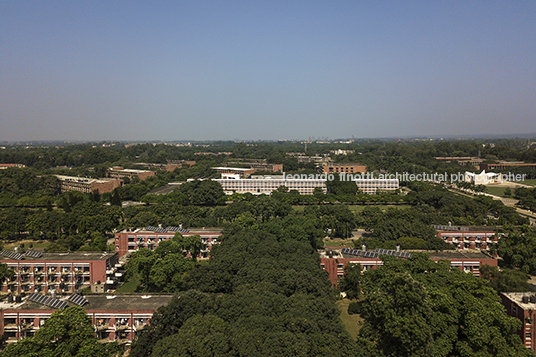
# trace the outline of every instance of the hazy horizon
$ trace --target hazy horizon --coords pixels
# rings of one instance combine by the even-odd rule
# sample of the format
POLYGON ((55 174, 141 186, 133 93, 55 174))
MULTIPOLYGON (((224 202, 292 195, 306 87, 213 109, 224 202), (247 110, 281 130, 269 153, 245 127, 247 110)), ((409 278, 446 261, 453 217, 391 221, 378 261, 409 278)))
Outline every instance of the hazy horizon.
POLYGON ((168 141, 305 139, 309 137, 350 138, 369 138, 488 135, 527 133, 536 133, 536 2, 462 1, 443 2, 341 1, 332 3, 316 1, 142 2, 136 1, 98 2, 28 1, 0 3, 0 123, 0 141, 168 141))

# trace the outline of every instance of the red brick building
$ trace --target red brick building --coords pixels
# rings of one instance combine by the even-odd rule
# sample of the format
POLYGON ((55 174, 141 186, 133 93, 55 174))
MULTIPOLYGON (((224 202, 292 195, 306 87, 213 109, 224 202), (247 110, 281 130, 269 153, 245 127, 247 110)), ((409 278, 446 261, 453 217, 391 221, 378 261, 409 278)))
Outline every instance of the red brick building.
POLYGON ((209 257, 209 253, 213 245, 218 243, 221 235, 221 229, 217 228, 198 229, 194 228, 190 229, 184 229, 177 227, 168 227, 164 228, 154 227, 148 227, 140 229, 126 229, 115 234, 115 250, 120 257, 130 252, 134 252, 142 248, 147 248, 153 250, 157 247, 159 242, 171 239, 177 232, 185 236, 199 235, 204 246, 198 258, 201 259, 209 257))
MULTIPOLYGON (((350 263, 354 264, 359 263, 364 271, 370 269, 375 269, 379 266, 383 265, 383 261, 380 258, 381 255, 396 255, 396 251, 383 250, 365 251, 341 247, 325 247, 325 251, 320 251, 321 264, 321 268, 329 273, 329 279, 335 286, 338 279, 344 276, 344 267, 350 263), (353 251, 359 254, 348 254, 347 251, 353 251)), ((463 253, 455 251, 447 251, 439 252, 432 251, 427 252, 432 260, 436 261, 443 260, 447 260, 451 261, 451 266, 456 267, 463 271, 472 273, 476 276, 480 277, 479 267, 485 264, 494 266, 498 265, 496 259, 482 253, 463 253)), ((403 258, 412 256, 410 251, 402 251, 399 257, 403 258)))
MULTIPOLYGON (((6 264, 11 269, 15 271, 15 275, 11 278, 6 278, 2 287, 2 292, 17 294, 24 293, 42 292, 46 293, 55 290, 59 292, 73 292, 77 289, 88 288, 114 288, 118 280, 116 275, 119 263, 117 254, 108 252, 69 252, 41 253, 35 252, 33 257, 26 254, 11 253, 10 257, 0 256, 0 262, 6 264)), ((2 251, 3 255, 10 252, 2 251)))
POLYGON ((100 193, 112 192, 115 188, 123 186, 123 180, 119 179, 97 179, 85 177, 80 177, 59 175, 55 175, 60 182, 60 192, 75 191, 87 193, 91 193, 97 191, 100 193))
MULTIPOLYGON (((153 314, 159 307, 167 304, 171 301, 173 294, 116 294, 112 295, 100 294, 95 294, 84 296, 86 301, 83 305, 87 315, 92 320, 97 338, 102 342, 116 341, 122 344, 130 344, 149 321, 153 314)), ((3 338, 4 342, 13 343, 26 337, 31 337, 56 310, 49 306, 33 301, 26 297, 14 299, 6 295, 0 303, 0 334, 3 338)), ((62 296, 58 299, 69 307, 75 304, 69 301, 69 296, 62 296)))
POLYGON ((536 352, 536 322, 535 320, 536 316, 534 313, 536 310, 536 293, 532 292, 513 292, 509 293, 501 293, 501 297, 502 303, 505 307, 508 315, 518 318, 522 322, 523 326, 521 330, 517 331, 526 347, 531 349, 536 352))
POLYGON ((331 163, 324 164, 323 168, 324 172, 328 174, 333 173, 344 173, 348 174, 367 173, 366 165, 358 163, 337 163, 329 162, 331 163))

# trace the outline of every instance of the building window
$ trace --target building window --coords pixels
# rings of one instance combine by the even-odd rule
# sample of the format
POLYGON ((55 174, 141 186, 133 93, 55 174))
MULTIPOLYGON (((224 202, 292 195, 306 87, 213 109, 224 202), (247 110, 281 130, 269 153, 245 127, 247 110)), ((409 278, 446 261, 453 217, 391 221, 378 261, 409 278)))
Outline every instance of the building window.
POLYGON ((531 332, 526 332, 525 335, 525 339, 530 340, 531 338, 531 332))

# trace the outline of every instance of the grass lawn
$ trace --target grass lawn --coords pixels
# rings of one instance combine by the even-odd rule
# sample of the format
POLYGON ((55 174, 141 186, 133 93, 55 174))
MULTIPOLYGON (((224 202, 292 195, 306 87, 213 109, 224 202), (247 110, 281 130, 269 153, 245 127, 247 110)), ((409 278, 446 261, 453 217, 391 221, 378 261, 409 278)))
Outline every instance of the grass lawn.
POLYGON ((353 240, 346 240, 338 238, 334 238, 336 239, 328 239, 324 240, 324 245, 327 246, 333 247, 344 246, 349 246, 353 247, 354 243, 353 240))
POLYGON ((130 279, 117 289, 116 292, 121 293, 125 293, 136 292, 137 287, 140 285, 141 281, 140 277, 138 276, 137 276, 130 279))
POLYGON ((528 179, 520 182, 521 183, 529 185, 536 186, 536 179, 528 179))
POLYGON ((491 194, 503 197, 507 197, 504 194, 506 187, 501 187, 487 186, 485 191, 491 194))
POLYGON ((8 250, 12 250, 16 247, 20 247, 20 243, 24 244, 24 248, 27 249, 29 246, 29 244, 33 244, 33 248, 36 249, 44 249, 51 243, 45 240, 20 240, 22 241, 18 241, 6 242, 4 245, 4 249, 8 250))
POLYGON ((359 315, 355 314, 350 316, 347 311, 349 305, 351 301, 348 299, 344 299, 336 302, 336 305, 339 310, 340 314, 340 318, 346 331, 350 334, 353 339, 357 339, 356 338, 360 330, 363 319, 359 315))

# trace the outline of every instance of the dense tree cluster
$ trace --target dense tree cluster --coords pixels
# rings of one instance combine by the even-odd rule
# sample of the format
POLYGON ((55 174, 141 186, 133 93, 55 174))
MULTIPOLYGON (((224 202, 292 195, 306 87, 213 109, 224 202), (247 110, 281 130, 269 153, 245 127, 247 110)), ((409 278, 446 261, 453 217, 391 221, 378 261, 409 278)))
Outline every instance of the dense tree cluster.
POLYGON ((498 292, 525 292, 531 290, 528 282, 529 276, 521 271, 516 269, 510 269, 506 268, 500 269, 497 267, 484 264, 486 265, 480 266, 481 277, 486 280, 490 281, 490 286, 498 292))
POLYGON ((536 188, 529 189, 531 188, 520 187, 515 189, 514 198, 519 200, 518 204, 520 207, 528 209, 536 212, 536 188))
POLYGON ((95 196, 90 194, 83 194, 75 192, 68 192, 59 196, 57 200, 60 209, 44 208, 35 209, 14 207, 0 209, 0 238, 5 239, 11 239, 26 236, 33 239, 47 239, 55 244, 49 248, 53 250, 73 251, 85 246, 85 250, 106 250, 106 233, 118 227, 123 214, 120 207, 104 205, 102 201, 95 201, 95 196))
POLYGON ((530 274, 536 273, 536 230, 525 226, 518 229, 511 227, 507 227, 501 230, 506 234, 499 239, 497 246, 494 250, 502 258, 501 263, 506 267, 520 269, 523 273, 530 274))
POLYGON ((170 304, 155 313, 150 327, 146 328, 132 348, 131 356, 240 356, 249 355, 268 356, 279 355, 310 356, 314 355, 347 356, 359 355, 354 342, 344 330, 338 320, 338 313, 334 304, 335 297, 325 273, 319 269, 319 256, 308 244, 299 242, 281 242, 271 234, 246 230, 227 237, 215 250, 208 264, 196 266, 189 277, 191 290, 178 294, 170 304))
POLYGON ((408 261, 389 256, 383 257, 384 264, 377 269, 369 270, 363 275, 360 282, 364 296, 359 309, 364 322, 359 335, 368 342, 378 356, 535 356, 532 351, 525 348, 516 332, 523 327, 521 321, 507 315, 496 291, 489 287, 487 281, 465 273, 456 268, 452 268, 449 261, 433 262, 427 255, 416 253, 408 261))
POLYGON ((172 292, 182 290, 185 285, 184 281, 186 276, 194 267, 196 263, 196 258, 204 245, 198 235, 189 236, 183 237, 180 233, 176 233, 172 239, 165 241, 159 243, 158 247, 154 250, 144 248, 134 253, 129 259, 125 267, 129 278, 139 277, 144 291, 172 292))

